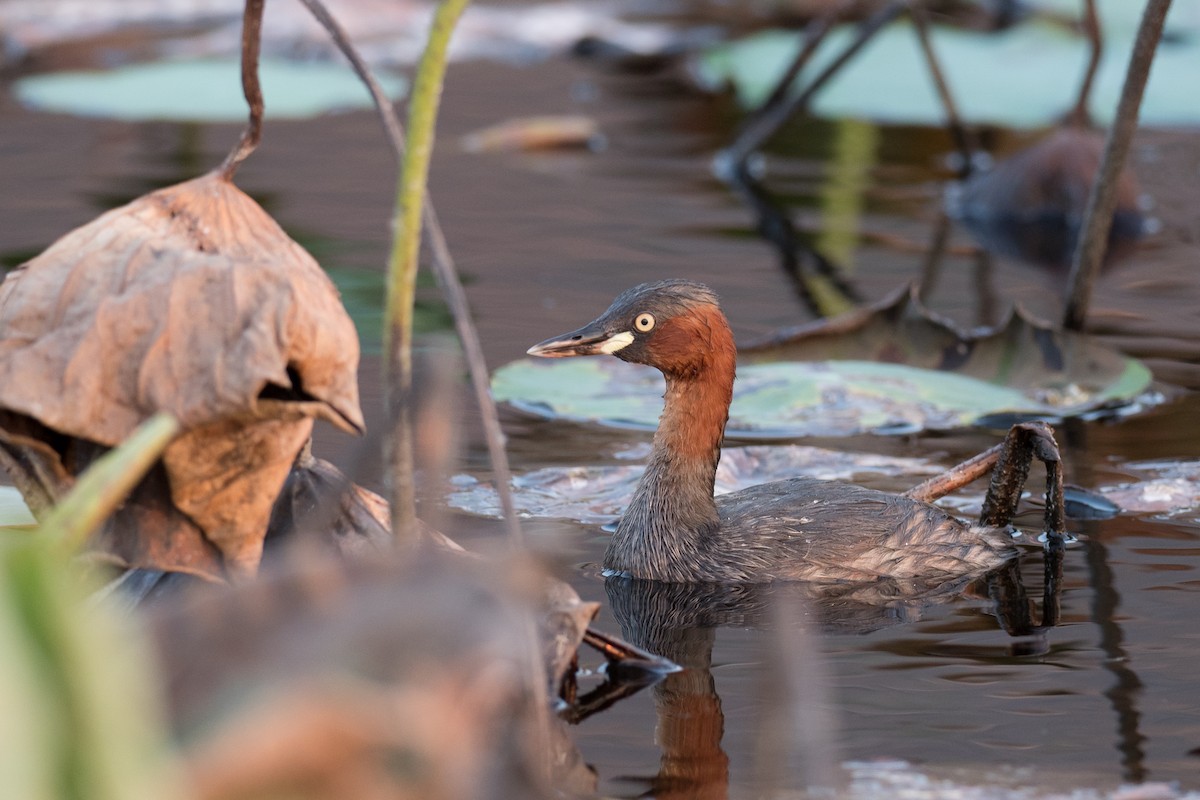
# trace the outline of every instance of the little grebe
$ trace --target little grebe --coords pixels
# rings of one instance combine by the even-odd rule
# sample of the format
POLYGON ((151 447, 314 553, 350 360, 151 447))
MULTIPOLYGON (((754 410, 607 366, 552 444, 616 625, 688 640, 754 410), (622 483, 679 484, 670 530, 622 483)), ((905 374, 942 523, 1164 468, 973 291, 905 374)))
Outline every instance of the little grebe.
POLYGON ((601 317, 576 331, 538 343, 527 352, 544 358, 604 354, 657 368, 666 377, 665 401, 648 466, 605 552, 604 569, 636 577, 671 582, 866 581, 880 578, 938 580, 980 574, 1000 565, 1016 553, 1007 528, 968 525, 934 506, 899 495, 808 478, 796 478, 759 485, 713 499, 714 480, 732 395, 736 356, 734 338, 715 294, 707 286, 684 279, 642 284, 622 293, 601 317))

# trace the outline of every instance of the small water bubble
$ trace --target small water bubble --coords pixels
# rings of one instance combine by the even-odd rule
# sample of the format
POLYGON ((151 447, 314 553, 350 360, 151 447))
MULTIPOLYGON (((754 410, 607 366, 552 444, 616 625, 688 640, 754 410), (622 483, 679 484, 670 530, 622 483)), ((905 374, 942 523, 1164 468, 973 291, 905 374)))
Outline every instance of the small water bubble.
MULTIPOLYGON (((1069 532, 1062 534, 1062 544, 1067 545, 1078 543, 1078 538, 1073 534, 1069 532)), ((1038 542, 1045 544, 1049 543, 1051 534, 1045 531, 1038 536, 1038 542)))

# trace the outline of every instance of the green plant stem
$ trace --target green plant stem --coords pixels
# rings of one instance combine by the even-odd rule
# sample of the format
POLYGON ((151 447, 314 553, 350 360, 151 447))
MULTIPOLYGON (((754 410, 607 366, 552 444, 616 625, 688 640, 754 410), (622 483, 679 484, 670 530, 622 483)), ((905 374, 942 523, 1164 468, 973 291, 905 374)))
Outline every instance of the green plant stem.
POLYGON ((159 413, 139 426, 125 442, 99 459, 85 471, 69 494, 42 521, 40 527, 44 537, 59 547, 72 552, 82 546, 86 539, 124 500, 158 458, 179 431, 179 423, 169 414, 159 413))
MULTIPOLYGON (((504 447, 504 436, 490 388, 488 371, 477 329, 474 324, 464 289, 436 214, 433 201, 426 192, 423 233, 429 244, 430 263, 451 313, 461 342, 480 413, 501 507, 511 542, 517 546, 523 546, 523 534, 516 514, 511 485, 511 472, 504 447)), ((403 162, 406 147, 404 133, 392 103, 340 24, 330 13, 321 0, 301 0, 328 33, 370 92, 398 164, 403 162)))
POLYGON ((398 541, 414 541, 416 533, 415 495, 412 430, 412 334, 416 276, 418 271, 422 214, 449 41, 456 23, 467 4, 467 0, 444 0, 436 10, 426 46, 415 75, 408 111, 408 143, 398 182, 392 250, 389 257, 388 288, 384 333, 384 369, 388 411, 394 425, 385 443, 392 490, 392 527, 398 541))

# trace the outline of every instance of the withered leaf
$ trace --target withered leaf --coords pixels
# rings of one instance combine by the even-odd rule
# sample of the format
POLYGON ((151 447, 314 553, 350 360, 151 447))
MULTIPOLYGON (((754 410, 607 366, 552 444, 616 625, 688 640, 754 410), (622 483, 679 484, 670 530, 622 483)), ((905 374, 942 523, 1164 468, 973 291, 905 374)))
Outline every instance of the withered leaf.
POLYGON ((56 431, 114 446, 151 413, 167 410, 187 428, 257 409, 260 395, 268 385, 297 393, 310 412, 349 430, 363 428, 356 383, 358 341, 333 284, 309 255, 251 198, 213 173, 148 194, 73 231, 9 275, 0 288, 0 406, 33 417, 56 431))
POLYGON ((389 551, 394 541, 391 534, 389 509, 386 501, 372 492, 355 484, 334 465, 305 451, 293 465, 272 511, 268 538, 293 543, 314 543, 322 548, 330 548, 339 555, 348 558, 374 558, 389 551))
MULTIPOLYGON (((163 456, 173 508, 219 551, 225 572, 250 575, 256 568, 271 506, 316 416, 352 432, 364 428, 355 381, 359 351, 354 327, 334 286, 315 261, 248 196, 215 173, 150 193, 73 231, 9 275, 0 287, 0 407, 16 426, 5 424, 6 467, 21 473, 23 461, 36 465, 36 474, 14 477, 19 486, 44 487, 29 505, 35 508, 54 496, 46 454, 57 453, 64 471, 75 476, 83 465, 69 464, 72 441, 113 447, 150 415, 163 410, 178 418, 185 431, 163 456), (22 450, 12 442, 33 428, 46 431, 40 445, 22 450)), ((150 544, 110 544, 109 553, 132 566, 178 568, 186 562, 195 573, 218 577, 211 558, 191 557, 160 564, 150 544)), ((109 535, 142 539, 157 535, 151 527, 137 525, 109 535)))
POLYGON ((563 581, 548 579, 544 583, 543 600, 545 605, 541 619, 542 656, 547 669, 548 688, 551 697, 563 695, 562 689, 569 676, 573 674, 579 648, 589 624, 594 620, 600 609, 600 603, 583 601, 571 586, 563 581))
POLYGON ((1021 391, 1032 400, 1065 416, 1128 401, 1150 383, 1150 373, 1134 360, 1083 335, 1058 329, 1033 317, 1017 306, 996 326, 966 331, 924 307, 911 287, 904 287, 877 302, 831 319, 783 329, 739 347, 741 363, 784 361, 854 360, 881 362, 951 372, 1021 391))
POLYGON ((185 432, 166 449, 163 460, 171 482, 171 497, 175 505, 204 531, 206 538, 221 551, 227 569, 234 573, 251 574, 257 569, 273 505, 288 475, 295 457, 311 435, 312 419, 304 417, 259 420, 227 419, 203 425, 185 432))
POLYGON ((581 115, 563 115, 559 116, 542 116, 511 119, 474 131, 461 139, 464 150, 474 153, 506 151, 520 151, 545 150, 559 148, 577 148, 598 149, 603 146, 604 138, 596 121, 589 117, 581 115))

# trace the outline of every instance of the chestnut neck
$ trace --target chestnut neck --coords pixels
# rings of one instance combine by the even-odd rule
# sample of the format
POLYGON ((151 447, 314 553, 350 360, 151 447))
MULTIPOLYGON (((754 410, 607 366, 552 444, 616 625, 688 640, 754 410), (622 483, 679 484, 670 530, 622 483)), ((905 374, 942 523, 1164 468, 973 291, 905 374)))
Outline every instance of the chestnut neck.
POLYGON ((713 495, 715 477, 735 379, 736 351, 733 336, 724 317, 716 307, 706 307, 670 322, 674 330, 661 332, 663 356, 654 362, 666 378, 664 405, 647 467, 607 549, 604 567, 641 577, 668 580, 690 580, 685 568, 703 547, 703 540, 718 531, 719 519, 713 495))

